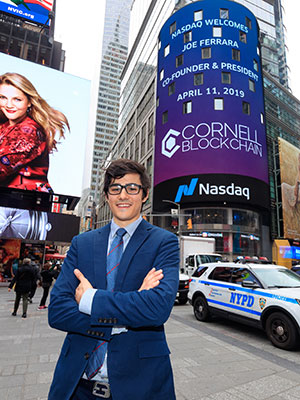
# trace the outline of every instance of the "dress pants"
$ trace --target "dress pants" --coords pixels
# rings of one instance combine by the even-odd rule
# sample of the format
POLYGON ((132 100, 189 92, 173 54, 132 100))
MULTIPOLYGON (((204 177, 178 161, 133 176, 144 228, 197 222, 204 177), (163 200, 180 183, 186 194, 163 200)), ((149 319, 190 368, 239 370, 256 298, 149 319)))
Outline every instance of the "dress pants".
POLYGON ((22 297, 23 313, 24 314, 28 313, 27 312, 28 302, 28 293, 24 293, 16 292, 16 296, 14 306, 14 312, 17 312, 19 305, 21 297, 22 297))
POLYGON ((42 298, 40 302, 40 306, 45 306, 45 305, 48 295, 50 287, 43 287, 43 294, 42 298))
MULTIPOLYGON (((92 394, 92 391, 87 385, 83 384, 85 380, 81 379, 78 384, 72 396, 71 396, 70 400, 100 400, 104 398, 97 396, 96 396, 92 394)), ((111 396, 110 397, 105 400, 113 400, 111 396)), ((94 381, 89 381, 92 382, 94 381)))

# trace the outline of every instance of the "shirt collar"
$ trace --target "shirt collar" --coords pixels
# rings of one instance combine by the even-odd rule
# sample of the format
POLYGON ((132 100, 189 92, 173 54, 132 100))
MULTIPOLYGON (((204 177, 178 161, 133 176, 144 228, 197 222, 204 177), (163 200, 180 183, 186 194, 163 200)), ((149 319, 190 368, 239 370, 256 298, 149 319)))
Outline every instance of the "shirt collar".
MULTIPOLYGON (((124 228, 131 238, 138 226, 141 222, 143 218, 140 216, 137 220, 128 225, 124 228)), ((116 232, 120 227, 115 222, 113 218, 111 221, 111 223, 110 234, 113 238, 116 233, 116 232)))

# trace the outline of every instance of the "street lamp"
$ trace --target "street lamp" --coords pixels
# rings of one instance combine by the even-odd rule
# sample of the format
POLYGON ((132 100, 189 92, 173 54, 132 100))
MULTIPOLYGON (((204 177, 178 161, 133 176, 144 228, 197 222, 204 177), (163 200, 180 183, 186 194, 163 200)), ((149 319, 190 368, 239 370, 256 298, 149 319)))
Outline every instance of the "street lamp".
POLYGON ((178 234, 179 238, 181 236, 180 221, 180 203, 175 202, 170 200, 162 200, 162 202, 170 203, 176 206, 177 208, 178 224, 178 234))

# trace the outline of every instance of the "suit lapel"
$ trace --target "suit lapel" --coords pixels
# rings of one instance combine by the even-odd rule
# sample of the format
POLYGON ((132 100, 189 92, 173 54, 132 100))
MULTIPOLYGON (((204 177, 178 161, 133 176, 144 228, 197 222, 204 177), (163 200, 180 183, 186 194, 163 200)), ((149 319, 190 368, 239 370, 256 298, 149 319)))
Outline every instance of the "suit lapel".
POLYGON ((132 237, 129 242, 124 252, 119 266, 115 284, 115 291, 119 291, 122 286, 124 280, 129 266, 132 259, 140 247, 148 237, 153 226, 144 220, 138 225, 138 226, 132 237))
POLYGON ((107 253, 108 239, 110 231, 110 223, 96 233, 94 239, 94 265, 95 287, 98 289, 106 289, 106 267, 107 253))

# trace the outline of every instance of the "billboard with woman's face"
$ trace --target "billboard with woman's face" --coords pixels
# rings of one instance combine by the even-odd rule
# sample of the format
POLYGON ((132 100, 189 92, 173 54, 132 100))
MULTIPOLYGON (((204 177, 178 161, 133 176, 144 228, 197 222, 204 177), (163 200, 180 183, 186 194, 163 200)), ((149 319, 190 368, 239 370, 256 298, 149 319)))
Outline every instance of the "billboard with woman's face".
POLYGON ((43 66, 0 53, 0 186, 25 190, 32 190, 81 197, 85 149, 88 126, 90 91, 90 82, 86 80, 43 66))
POLYGON ((281 181, 282 205, 284 232, 284 237, 291 239, 300 239, 300 149, 294 146, 282 138, 279 138, 280 171, 281 181))
POLYGON ((157 97, 154 178, 154 209, 158 211, 162 210, 166 200, 191 206, 214 202, 218 204, 238 204, 269 209, 269 197, 266 136, 264 116, 264 106, 258 25, 254 15, 246 8, 236 2, 224 0, 204 0, 189 4, 171 15, 160 31, 159 42, 157 81, 157 97))

